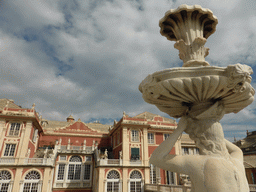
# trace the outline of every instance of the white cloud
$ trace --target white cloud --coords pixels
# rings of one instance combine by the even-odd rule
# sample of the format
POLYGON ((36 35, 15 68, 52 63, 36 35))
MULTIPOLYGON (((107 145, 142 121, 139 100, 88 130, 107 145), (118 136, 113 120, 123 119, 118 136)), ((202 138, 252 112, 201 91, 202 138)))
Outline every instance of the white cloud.
MULTIPOLYGON (((72 112, 77 117, 85 121, 91 118, 110 118, 117 119, 121 117, 123 110, 132 116, 142 112, 147 111, 164 115, 154 106, 144 102, 138 89, 139 84, 148 74, 167 68, 180 66, 181 62, 178 57, 178 50, 173 48, 174 42, 167 41, 165 37, 160 35, 158 23, 168 9, 175 8, 184 3, 191 4, 189 1, 179 0, 175 2, 164 0, 160 2, 152 0, 142 1, 117 0, 111 1, 52 1, 48 1, 5 2, 1 11, 3 25, 0 31, 1 38, 0 43, 0 60, 2 64, 0 80, 1 97, 12 98, 23 106, 31 107, 32 103, 36 102, 38 111, 42 113, 44 118, 63 120, 72 112)), ((215 65, 224 66, 233 63, 242 62, 255 65, 256 24, 255 1, 232 0, 228 1, 213 1, 194 0, 193 4, 200 4, 204 7, 210 8, 219 20, 215 34, 208 38, 206 46, 210 48, 210 55, 206 58, 215 65)), ((255 125, 255 102, 253 104, 237 114, 230 114, 225 116, 222 121, 228 131, 234 130, 237 132, 244 129, 238 126, 251 122, 248 126, 255 125), (240 125, 234 127, 236 123, 240 125)))

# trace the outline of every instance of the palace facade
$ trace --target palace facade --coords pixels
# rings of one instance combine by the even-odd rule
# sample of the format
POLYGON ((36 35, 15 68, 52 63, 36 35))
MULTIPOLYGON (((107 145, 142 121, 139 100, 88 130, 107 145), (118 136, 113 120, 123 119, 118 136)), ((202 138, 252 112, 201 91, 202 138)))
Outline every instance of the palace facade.
MULTIPOLYGON (((184 184, 187 180, 187 176, 160 169, 150 164, 149 163, 150 156, 157 146, 170 136, 177 126, 175 120, 163 117, 147 112, 142 113, 133 117, 130 117, 124 113, 122 118, 118 121, 114 121, 113 126, 100 124, 99 122, 89 123, 84 123, 79 119, 76 121, 71 115, 64 121, 50 121, 38 116, 34 104, 31 109, 21 107, 15 104, 14 101, 0 98, 0 192, 7 192, 99 192, 138 192, 147 191, 145 186, 170 185, 175 185, 184 184)), ((182 154, 198 154, 193 141, 191 141, 187 135, 183 135, 176 143, 170 153, 179 155, 182 154)))

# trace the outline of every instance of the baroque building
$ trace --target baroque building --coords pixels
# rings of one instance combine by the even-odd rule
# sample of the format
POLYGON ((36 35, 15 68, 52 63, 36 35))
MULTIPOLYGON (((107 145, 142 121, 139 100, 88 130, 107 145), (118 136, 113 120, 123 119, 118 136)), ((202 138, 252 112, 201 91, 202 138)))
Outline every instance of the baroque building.
MULTIPOLYGON (((29 109, 18 106, 11 100, 0 98, 0 192, 7 192, 93 192, 141 192, 153 187, 161 185, 171 185, 175 186, 182 184, 189 183, 187 176, 163 170, 149 164, 149 160, 152 153, 157 146, 170 136, 177 126, 175 120, 163 117, 147 112, 142 113, 133 117, 130 117, 124 113, 122 118, 118 121, 114 121, 113 126, 100 124, 99 122, 89 123, 84 123, 79 119, 76 121, 71 115, 64 121, 50 121, 38 116, 34 105, 29 109)), ((170 153, 179 155, 194 154, 198 153, 193 141, 189 139, 188 135, 183 135, 177 142, 170 153)))

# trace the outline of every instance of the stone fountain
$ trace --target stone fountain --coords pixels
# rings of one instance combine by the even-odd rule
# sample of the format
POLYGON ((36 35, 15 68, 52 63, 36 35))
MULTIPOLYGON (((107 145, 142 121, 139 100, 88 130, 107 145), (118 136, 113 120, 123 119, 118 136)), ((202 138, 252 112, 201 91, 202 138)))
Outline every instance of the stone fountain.
POLYGON ((250 66, 240 64, 236 64, 225 67, 210 66, 205 60, 210 50, 204 46, 208 37, 215 32, 218 20, 209 9, 205 9, 198 5, 190 6, 186 5, 182 5, 176 9, 172 9, 166 12, 165 16, 160 20, 159 25, 161 29, 160 33, 171 41, 176 41, 174 47, 179 50, 179 56, 183 61, 183 67, 167 69, 148 75, 142 82, 139 87, 145 101, 158 107, 158 109, 175 118, 181 118, 177 128, 172 135, 157 148, 151 156, 150 163, 164 169, 190 175, 192 186, 192 191, 201 192, 233 192, 237 191, 242 192, 249 192, 243 164, 243 155, 240 149, 225 139, 221 125, 219 121, 226 113, 237 113, 252 103, 254 99, 255 92, 251 84, 251 75, 253 72, 250 66), (189 134, 190 138, 194 140, 199 150, 200 155, 187 156, 171 155, 169 153, 183 131, 189 134))

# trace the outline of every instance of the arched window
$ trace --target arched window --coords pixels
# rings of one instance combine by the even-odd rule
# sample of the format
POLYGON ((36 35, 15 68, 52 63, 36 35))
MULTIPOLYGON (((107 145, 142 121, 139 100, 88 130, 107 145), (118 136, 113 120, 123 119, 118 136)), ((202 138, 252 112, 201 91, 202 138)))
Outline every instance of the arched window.
POLYGON ((142 176, 140 172, 135 170, 136 171, 133 171, 130 175, 130 181, 129 188, 129 192, 142 192, 142 176))
POLYGON ((69 161, 68 176, 68 180, 80 180, 81 176, 81 171, 82 161, 81 157, 77 156, 72 156, 69 161))
POLYGON ((40 192, 41 190, 41 186, 40 181, 41 177, 38 171, 30 171, 30 172, 26 174, 24 183, 23 188, 23 192, 40 192))
POLYGON ((107 176, 106 190, 104 191, 109 192, 119 192, 121 187, 120 186, 120 176, 118 172, 114 170, 113 170, 109 172, 107 176))
POLYGON ((9 171, 3 170, 4 171, 0 171, 0 191, 3 192, 8 192, 9 187, 10 189, 11 174, 9 171))

